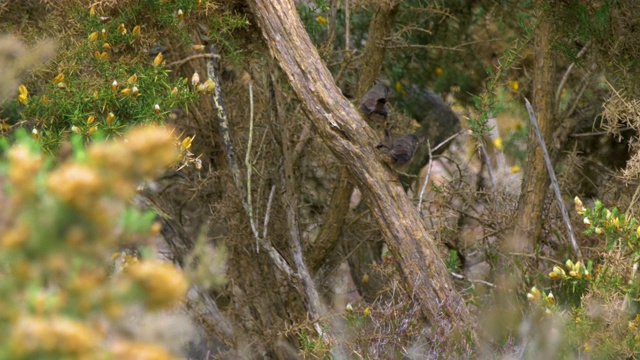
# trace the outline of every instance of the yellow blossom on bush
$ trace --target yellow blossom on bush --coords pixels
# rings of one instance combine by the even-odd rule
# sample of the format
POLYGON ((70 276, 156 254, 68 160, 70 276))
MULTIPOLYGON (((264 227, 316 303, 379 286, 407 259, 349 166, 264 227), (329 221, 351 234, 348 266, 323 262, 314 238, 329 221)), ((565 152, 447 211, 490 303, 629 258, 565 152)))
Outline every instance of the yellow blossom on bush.
POLYGON ((493 143, 496 149, 500 151, 504 150, 503 149, 503 139, 500 137, 496 137, 493 141, 493 143))
POLYGON ((81 208, 85 208, 94 203, 104 189, 104 184, 100 175, 93 169, 87 166, 74 163, 67 163, 52 172, 47 180, 47 187, 51 193, 56 195, 62 200, 73 205, 81 208))
POLYGON ((135 159, 140 159, 136 165, 136 170, 143 176, 154 176, 159 171, 172 164, 177 160, 178 150, 174 143, 174 136, 165 128, 157 126, 147 126, 149 127, 136 128, 130 131, 126 136, 129 141, 129 146, 135 159))
POLYGON ((125 359, 148 360, 169 360, 178 359, 162 348, 152 344, 140 342, 122 341, 123 340, 114 342, 110 349, 110 353, 113 359, 125 359))
POLYGON ((28 91, 25 85, 20 85, 19 87, 19 91, 18 100, 21 104, 26 105, 28 104, 28 91))
POLYGON ((9 179, 12 186, 14 198, 21 199, 31 194, 35 191, 34 176, 39 170, 43 163, 42 157, 38 154, 33 154, 25 145, 15 145, 8 151, 9 167, 9 179))
POLYGON ((60 316, 56 316, 48 318, 44 317, 34 317, 26 316, 18 319, 11 330, 10 339, 10 350, 12 355, 16 357, 23 357, 35 355, 41 352, 57 353, 63 356, 88 356, 96 351, 98 345, 101 337, 91 328, 77 321, 60 316))
POLYGON ((169 308, 179 303, 184 297, 188 288, 187 282, 183 274, 179 271, 170 263, 158 261, 140 261, 132 264, 124 269, 125 273, 138 284, 140 285, 145 292, 145 304, 151 309, 169 308))

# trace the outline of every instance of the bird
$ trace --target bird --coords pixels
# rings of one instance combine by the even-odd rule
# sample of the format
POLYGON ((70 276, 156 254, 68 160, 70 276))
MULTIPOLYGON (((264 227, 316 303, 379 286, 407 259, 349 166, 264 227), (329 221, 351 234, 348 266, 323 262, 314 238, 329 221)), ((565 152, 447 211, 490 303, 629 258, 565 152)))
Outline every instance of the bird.
POLYGON ((413 134, 407 134, 399 138, 395 138, 392 142, 389 130, 385 128, 385 140, 376 147, 387 149, 393 161, 395 166, 406 164, 413 158, 419 143, 418 137, 413 134))
POLYGON ((374 120, 377 116, 381 116, 385 121, 388 117, 389 111, 389 107, 387 99, 391 90, 385 83, 378 83, 368 90, 362 98, 360 106, 360 110, 371 119, 374 120))

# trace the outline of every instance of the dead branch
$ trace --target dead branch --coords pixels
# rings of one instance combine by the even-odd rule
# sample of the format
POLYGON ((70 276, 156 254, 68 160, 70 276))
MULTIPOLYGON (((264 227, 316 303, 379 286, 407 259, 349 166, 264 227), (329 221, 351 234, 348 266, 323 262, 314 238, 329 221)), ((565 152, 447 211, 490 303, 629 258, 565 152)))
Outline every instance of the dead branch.
POLYGON ((570 238, 570 244, 572 247, 574 253, 581 262, 583 260, 582 255, 575 236, 566 206, 562 197, 557 179, 548 153, 544 139, 538 125, 534 111, 529 101, 525 97, 525 104, 530 120, 536 135, 543 154, 549 177, 559 206, 570 238))
MULTIPOLYGON (((223 104, 223 98, 221 90, 221 80, 217 74, 215 61, 211 60, 217 57, 209 57, 207 60, 207 71, 208 75, 216 85, 212 94, 219 126, 219 130, 225 146, 225 155, 237 190, 240 194, 242 205, 247 215, 252 214, 247 198, 247 192, 251 190, 245 188, 241 178, 238 156, 231 139, 231 134, 225 108, 223 104)), ((276 266, 283 272, 292 278, 298 278, 297 274, 293 271, 285 259, 266 238, 261 238, 257 230, 257 226, 251 226, 252 233, 258 244, 265 249, 276 266)), ((217 54, 217 51, 213 45, 211 49, 211 54, 217 54)), ((264 219, 268 219, 267 215, 264 219)))

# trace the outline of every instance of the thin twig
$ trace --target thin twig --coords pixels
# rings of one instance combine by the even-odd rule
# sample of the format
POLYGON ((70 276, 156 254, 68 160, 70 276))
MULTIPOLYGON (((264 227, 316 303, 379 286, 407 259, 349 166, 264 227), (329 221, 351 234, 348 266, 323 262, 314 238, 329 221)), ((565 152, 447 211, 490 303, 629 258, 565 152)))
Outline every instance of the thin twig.
POLYGON ((535 114, 529 101, 525 97, 525 104, 530 120, 535 132, 542 151, 545 162, 558 205, 560 207, 563 219, 567 228, 573 250, 579 261, 583 261, 582 254, 578 245, 566 207, 561 194, 559 186, 543 137, 539 128, 535 114))
MULTIPOLYGON (((231 134, 221 91, 221 81, 218 76, 215 68, 217 64, 211 59, 219 59, 219 56, 213 56, 208 58, 207 62, 207 69, 208 77, 212 79, 216 85, 212 94, 217 116, 219 128, 225 148, 225 154, 236 188, 240 195, 242 204, 247 216, 250 212, 246 196, 247 192, 241 179, 238 156, 231 140, 231 134)), ((288 264, 285 258, 264 238, 260 237, 255 227, 251 225, 252 234, 261 247, 265 249, 277 268, 292 278, 300 278, 288 264)), ((210 53, 217 55, 217 51, 213 45, 210 53)))
POLYGON ((350 47, 350 42, 349 37, 350 39, 350 9, 349 0, 345 0, 345 50, 349 51, 350 47))
POLYGON ((432 151, 429 140, 427 138, 427 145, 429 158, 427 172, 420 192, 419 197, 418 209, 420 214, 422 215, 422 203, 425 190, 431 173, 433 161, 432 151))
MULTIPOLYGON (((252 176, 251 155, 251 151, 253 136, 254 113, 253 108, 253 98, 252 83, 250 80, 249 85, 249 100, 250 108, 249 135, 246 154, 245 155, 245 163, 247 175, 247 193, 248 215, 251 227, 254 234, 258 234, 258 230, 253 214, 252 193, 251 174, 252 176)), ((259 246, 258 241, 256 236, 256 252, 259 253, 259 246)))
POLYGON ((265 239, 267 238, 268 222, 269 224, 270 212, 271 206, 276 187, 274 184, 271 189, 267 204, 266 209, 263 227, 263 233, 262 238, 265 239))
POLYGON ((483 280, 475 279, 471 279, 460 274, 458 274, 452 271, 450 271, 450 274, 456 278, 465 280, 471 283, 480 283, 488 286, 494 288, 496 288, 496 285, 492 283, 483 280))
POLYGON ((479 146, 480 151, 482 156, 482 158, 487 167, 488 174, 491 187, 492 189, 495 185, 495 182, 491 165, 490 158, 484 144, 480 143, 479 146))
POLYGON ((446 139, 444 140, 432 149, 432 152, 434 152, 458 136, 463 134, 465 133, 469 133, 469 130, 465 129, 464 129, 452 135, 446 139))
MULTIPOLYGON (((557 115, 561 95, 564 88, 566 82, 571 71, 575 65, 575 62, 572 62, 567 69, 564 74, 560 82, 556 91, 555 98, 555 112, 557 115)), ((586 51, 587 48, 591 42, 587 42, 587 43, 579 52, 576 56, 576 59, 580 58, 586 51)))
POLYGON ((167 67, 172 67, 176 66, 179 67, 183 65, 185 63, 192 60, 200 58, 214 58, 219 59, 220 55, 216 54, 207 53, 203 54, 198 54, 189 56, 180 60, 175 61, 167 64, 167 67))

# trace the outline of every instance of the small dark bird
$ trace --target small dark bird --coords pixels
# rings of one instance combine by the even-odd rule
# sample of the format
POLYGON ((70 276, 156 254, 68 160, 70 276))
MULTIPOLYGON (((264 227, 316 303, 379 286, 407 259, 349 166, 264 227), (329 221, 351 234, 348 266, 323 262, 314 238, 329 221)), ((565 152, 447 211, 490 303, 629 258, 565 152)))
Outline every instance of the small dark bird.
POLYGON ((408 134, 391 141, 391 137, 388 129, 385 129, 385 141, 379 144, 378 148, 384 147, 388 150, 396 165, 401 165, 407 163, 413 158, 419 143, 419 139, 413 134, 408 134))
POLYGON ((360 109, 365 115, 373 117, 374 115, 381 116, 386 120, 388 118, 389 110, 387 99, 390 93, 390 88, 386 84, 378 83, 368 90, 363 97, 361 102, 360 109))
POLYGON ((409 162, 412 159, 418 144, 418 139, 414 134, 409 134, 394 140, 390 153, 392 157, 397 163, 401 164, 409 162))

